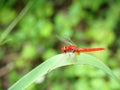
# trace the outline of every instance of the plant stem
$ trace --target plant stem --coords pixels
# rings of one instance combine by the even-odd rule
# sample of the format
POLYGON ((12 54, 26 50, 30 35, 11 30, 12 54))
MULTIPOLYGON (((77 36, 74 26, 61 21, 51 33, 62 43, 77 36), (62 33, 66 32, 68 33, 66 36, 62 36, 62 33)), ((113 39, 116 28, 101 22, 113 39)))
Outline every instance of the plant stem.
POLYGON ((2 43, 7 36, 13 29, 19 21, 20 21, 30 8, 33 2, 34 1, 29 1, 27 5, 25 7, 16 18, 6 29, 2 34, 0 37, 0 45, 2 43))

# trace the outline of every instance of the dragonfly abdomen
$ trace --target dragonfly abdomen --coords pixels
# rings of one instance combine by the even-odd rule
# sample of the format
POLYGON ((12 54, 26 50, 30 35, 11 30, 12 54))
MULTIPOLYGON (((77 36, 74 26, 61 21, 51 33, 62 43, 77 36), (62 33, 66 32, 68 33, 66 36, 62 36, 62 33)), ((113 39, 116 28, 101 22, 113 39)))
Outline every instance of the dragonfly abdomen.
POLYGON ((78 52, 91 52, 96 51, 105 50, 105 48, 78 48, 78 52))

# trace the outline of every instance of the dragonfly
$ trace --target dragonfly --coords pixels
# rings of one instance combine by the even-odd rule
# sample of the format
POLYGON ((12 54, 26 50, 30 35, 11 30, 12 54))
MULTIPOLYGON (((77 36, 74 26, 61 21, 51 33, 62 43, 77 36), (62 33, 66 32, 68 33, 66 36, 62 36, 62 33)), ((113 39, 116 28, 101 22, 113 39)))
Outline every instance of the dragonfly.
POLYGON ((74 45, 70 45, 68 46, 63 46, 61 49, 62 52, 65 53, 70 52, 80 54, 80 52, 91 52, 105 50, 105 48, 103 48, 99 47, 101 48, 79 48, 78 46, 74 45))
POLYGON ((66 40, 66 39, 61 38, 57 36, 57 38, 65 43, 69 44, 67 45, 69 46, 63 46, 61 49, 62 52, 65 53, 69 52, 76 53, 79 55, 81 51, 82 52, 92 52, 105 50, 106 49, 102 47, 94 48, 80 48, 75 44, 74 43, 71 39, 66 40))

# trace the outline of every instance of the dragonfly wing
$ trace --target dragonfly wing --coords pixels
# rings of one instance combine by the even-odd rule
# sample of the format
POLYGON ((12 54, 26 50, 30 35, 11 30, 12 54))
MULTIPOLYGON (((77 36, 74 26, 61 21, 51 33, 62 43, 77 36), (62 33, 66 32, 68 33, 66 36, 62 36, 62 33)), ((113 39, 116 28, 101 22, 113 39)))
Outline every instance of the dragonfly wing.
POLYGON ((55 36, 61 41, 68 45, 75 45, 76 46, 73 41, 69 38, 63 38, 57 35, 55 36))

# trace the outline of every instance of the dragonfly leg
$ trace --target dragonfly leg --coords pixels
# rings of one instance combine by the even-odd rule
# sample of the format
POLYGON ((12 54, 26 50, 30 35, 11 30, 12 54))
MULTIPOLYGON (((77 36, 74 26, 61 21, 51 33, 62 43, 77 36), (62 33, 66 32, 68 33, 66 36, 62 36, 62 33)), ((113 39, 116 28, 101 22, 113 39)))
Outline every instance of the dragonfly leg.
POLYGON ((75 53, 75 50, 71 50, 72 53, 75 53))

